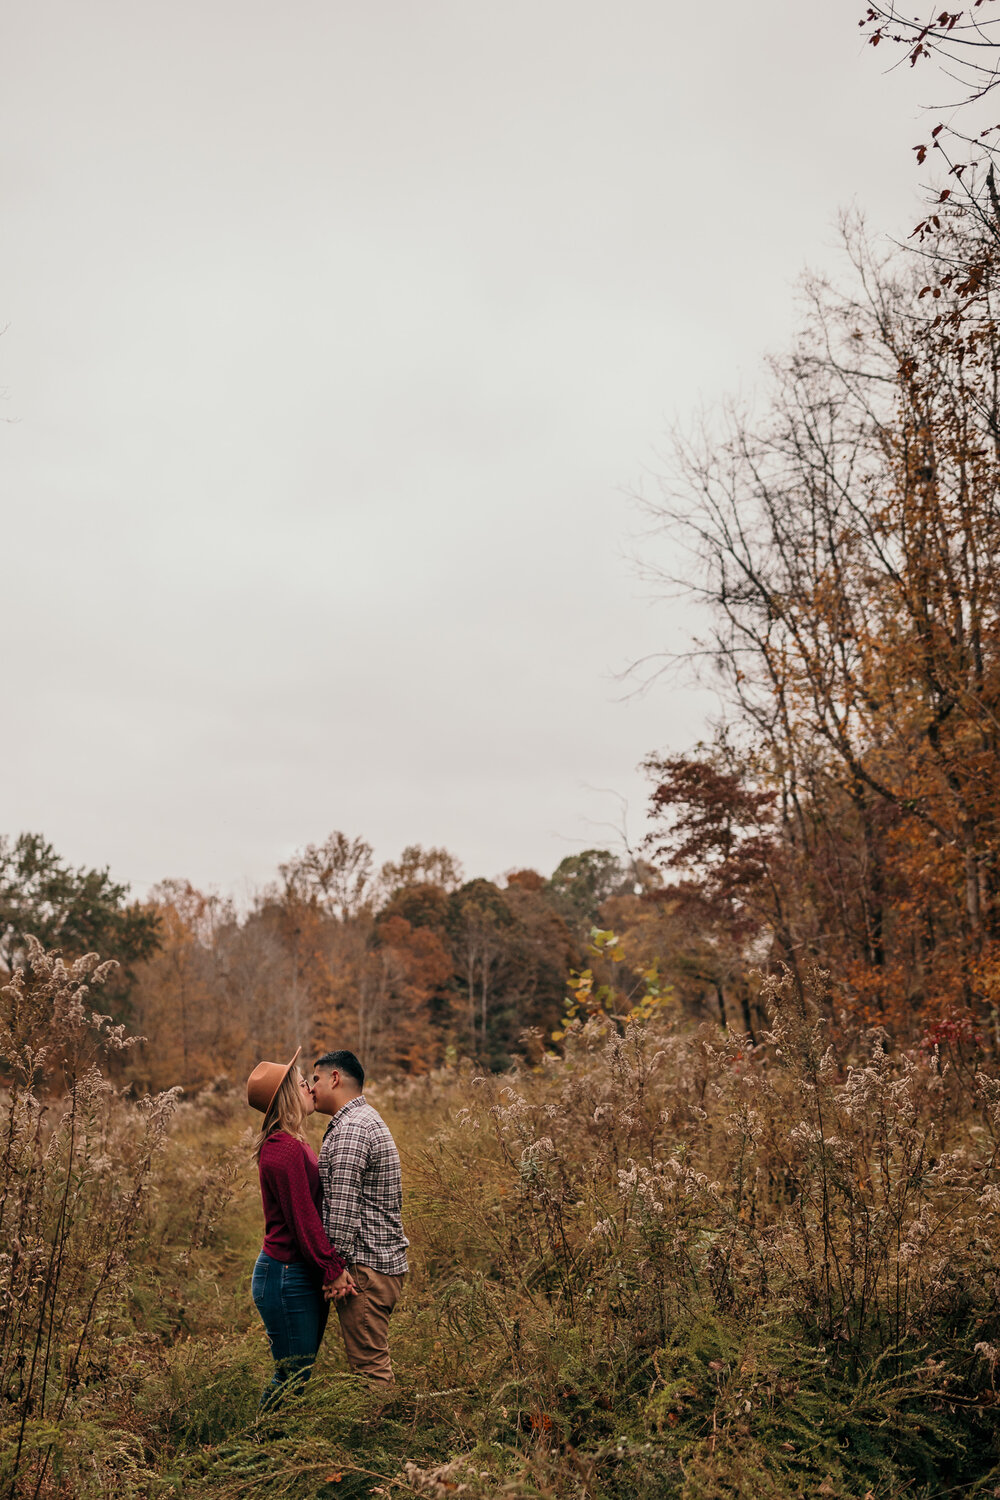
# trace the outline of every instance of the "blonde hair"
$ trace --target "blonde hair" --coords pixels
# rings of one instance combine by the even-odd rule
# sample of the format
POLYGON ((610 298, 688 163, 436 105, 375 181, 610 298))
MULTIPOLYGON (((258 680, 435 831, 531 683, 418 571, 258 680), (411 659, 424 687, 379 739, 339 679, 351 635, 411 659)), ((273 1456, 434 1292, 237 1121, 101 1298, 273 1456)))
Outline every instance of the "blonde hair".
POLYGON ((254 1141, 253 1159, 259 1163, 262 1148, 271 1135, 282 1130, 299 1139, 304 1139, 302 1125, 305 1117, 299 1087, 301 1075, 298 1069, 294 1067, 288 1071, 266 1113, 259 1132, 254 1141))

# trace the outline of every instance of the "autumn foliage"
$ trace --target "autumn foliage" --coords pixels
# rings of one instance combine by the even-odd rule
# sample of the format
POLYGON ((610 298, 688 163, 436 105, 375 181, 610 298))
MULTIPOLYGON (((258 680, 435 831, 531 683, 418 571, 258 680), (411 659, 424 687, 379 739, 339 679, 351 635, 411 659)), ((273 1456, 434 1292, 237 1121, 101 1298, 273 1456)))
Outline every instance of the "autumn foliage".
POLYGON ((514 871, 500 884, 481 878, 465 881, 457 861, 442 849, 407 848, 400 860, 377 867, 367 842, 335 832, 321 844, 308 846, 280 868, 279 878, 257 894, 247 910, 179 881, 163 882, 150 893, 159 933, 159 949, 137 968, 129 1021, 144 1038, 129 1063, 131 1075, 142 1087, 197 1086, 219 1075, 242 1077, 260 1056, 290 1055, 299 1044, 316 1053, 336 1044, 357 1051, 372 1074, 423 1073, 447 1060, 469 1055, 496 1069, 523 1051, 525 1033, 545 1037, 560 1023, 569 977, 586 961, 589 933, 609 899, 636 886, 636 872, 650 869, 600 850, 567 857, 549 879, 531 870, 514 871))
POLYGON ((697 556, 698 591, 710 623, 705 647, 723 687, 726 708, 713 742, 692 756, 654 757, 653 855, 683 875, 669 897, 702 912, 720 944, 735 943, 763 967, 821 962, 838 976, 838 998, 857 1015, 912 1027, 928 1016, 987 1013, 995 1003, 1000 959, 1000 754, 1000 416, 995 379, 1000 357, 992 252, 986 258, 975 224, 960 218, 938 239, 938 253, 979 263, 975 288, 958 274, 939 274, 929 298, 925 265, 910 255, 879 261, 856 224, 846 226, 856 291, 848 296, 819 281, 806 285, 803 332, 789 355, 773 362, 770 402, 757 414, 729 411, 722 428, 679 447, 677 467, 654 509, 671 536, 697 556))

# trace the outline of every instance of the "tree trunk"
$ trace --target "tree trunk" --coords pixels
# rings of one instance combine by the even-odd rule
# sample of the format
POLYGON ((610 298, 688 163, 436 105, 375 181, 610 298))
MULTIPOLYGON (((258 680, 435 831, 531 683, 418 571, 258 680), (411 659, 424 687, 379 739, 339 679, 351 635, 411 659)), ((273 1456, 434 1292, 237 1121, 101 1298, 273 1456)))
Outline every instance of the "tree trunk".
POLYGON ((724 993, 720 983, 716 980, 715 984, 719 1013, 720 1024, 725 1029, 727 1028, 726 1007, 724 993))

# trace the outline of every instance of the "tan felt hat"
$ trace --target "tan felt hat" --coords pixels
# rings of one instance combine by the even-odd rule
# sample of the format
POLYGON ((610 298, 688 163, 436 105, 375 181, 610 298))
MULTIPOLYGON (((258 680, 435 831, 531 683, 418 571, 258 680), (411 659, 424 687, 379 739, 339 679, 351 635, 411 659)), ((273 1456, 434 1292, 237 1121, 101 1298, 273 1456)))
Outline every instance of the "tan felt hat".
POLYGON ((263 1061, 257 1064, 247 1081, 247 1101, 250 1106, 266 1114, 285 1078, 302 1051, 301 1045, 287 1065, 269 1061, 263 1061))

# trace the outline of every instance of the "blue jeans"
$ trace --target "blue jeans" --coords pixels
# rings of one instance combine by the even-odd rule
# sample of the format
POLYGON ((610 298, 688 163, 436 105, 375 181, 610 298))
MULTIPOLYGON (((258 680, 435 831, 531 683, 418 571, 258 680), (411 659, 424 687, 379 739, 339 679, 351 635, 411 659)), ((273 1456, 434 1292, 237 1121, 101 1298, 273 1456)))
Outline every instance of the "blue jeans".
POLYGON ((309 1378, 326 1325, 329 1305, 323 1296, 321 1284, 312 1270, 302 1262, 282 1263, 261 1252, 255 1265, 252 1278, 252 1297, 265 1326, 275 1364, 274 1376, 261 1395, 261 1408, 277 1405, 287 1390, 300 1386, 309 1378))

